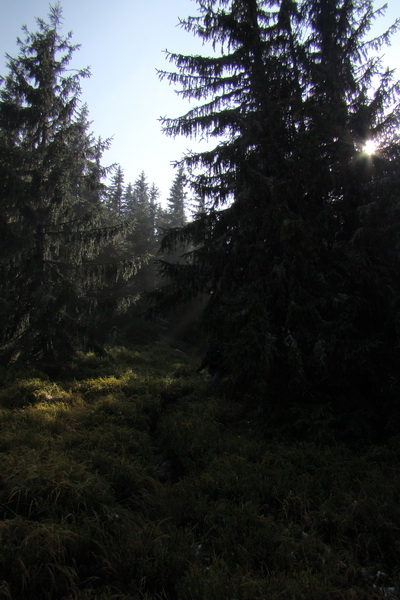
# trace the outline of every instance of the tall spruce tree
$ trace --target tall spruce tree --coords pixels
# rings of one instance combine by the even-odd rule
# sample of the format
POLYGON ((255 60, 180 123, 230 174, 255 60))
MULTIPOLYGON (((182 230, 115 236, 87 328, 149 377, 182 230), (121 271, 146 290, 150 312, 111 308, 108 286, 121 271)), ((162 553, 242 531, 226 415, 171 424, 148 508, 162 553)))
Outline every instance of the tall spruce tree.
MULTIPOLYGON (((180 166, 175 176, 171 186, 166 208, 161 216, 160 223, 160 228, 161 232, 179 230, 187 221, 185 212, 186 204, 186 178, 183 166, 180 166)), ((164 247, 163 256, 163 261, 176 262, 186 250, 185 244, 177 244, 172 251, 170 247, 168 253, 164 247)))
POLYGON ((114 174, 111 179, 107 195, 106 206, 111 217, 118 219, 122 219, 125 207, 124 196, 124 174, 121 166, 118 165, 114 174))
POLYGON ((397 308, 399 304, 399 161, 398 128, 399 122, 398 85, 391 71, 383 68, 380 58, 371 54, 388 41, 397 24, 379 39, 365 41, 372 22, 382 11, 374 11, 371 0, 210 0, 199 3, 199 15, 181 22, 186 29, 213 45, 217 55, 209 57, 168 54, 178 70, 160 74, 179 86, 181 94, 200 103, 179 119, 163 119, 168 135, 207 135, 219 139, 214 149, 189 155, 184 159, 188 169, 201 168, 202 172, 192 183, 197 197, 203 198, 209 208, 182 229, 164 236, 163 247, 169 249, 185 240, 194 247, 186 261, 176 265, 164 262, 161 270, 170 282, 160 294, 162 306, 203 293, 210 297, 202 319, 212 348, 218 348, 218 368, 226 374, 232 388, 285 417, 300 406, 330 404, 337 418, 361 413, 370 424, 379 417, 383 429, 394 414, 399 387, 399 348, 397 308), (362 147, 369 138, 379 139, 380 148, 376 155, 368 158, 362 147))
POLYGON ((158 233, 160 214, 160 205, 159 203, 160 191, 154 183, 150 186, 149 197, 149 213, 151 226, 153 234, 154 243, 158 244, 158 233))
POLYGON ((184 169, 181 165, 178 170, 171 186, 170 193, 167 203, 166 225, 169 227, 180 227, 185 224, 186 220, 185 209, 186 192, 185 190, 186 178, 184 173, 184 169))
MULTIPOLYGON (((80 105, 80 80, 89 75, 88 70, 74 71, 67 68, 77 46, 71 43, 71 34, 61 35, 61 10, 58 5, 50 8, 48 23, 38 18, 38 30, 33 34, 24 27, 25 40, 18 39, 19 55, 15 58, 8 56, 8 75, 3 79, 0 94, 0 154, 1 184, 0 192, 2 252, 0 262, 0 288, 2 317, 0 348, 1 361, 5 362, 19 358, 25 362, 39 361, 43 364, 54 363, 72 354, 76 346, 94 335, 89 326, 94 320, 102 286, 109 275, 115 276, 115 266, 100 264, 96 258, 103 243, 108 242, 122 231, 120 226, 103 227, 99 219, 103 191, 101 157, 105 145, 100 141, 95 141, 89 131, 86 108, 80 105)), ((133 258, 124 268, 133 271, 137 267, 133 258)))
POLYGON ((146 174, 142 171, 134 183, 130 188, 129 197, 126 204, 126 211, 130 218, 134 219, 136 223, 136 230, 131 239, 136 252, 142 255, 149 254, 153 255, 155 251, 156 241, 156 233, 155 226, 157 207, 158 190, 153 184, 151 187, 147 180, 146 174))

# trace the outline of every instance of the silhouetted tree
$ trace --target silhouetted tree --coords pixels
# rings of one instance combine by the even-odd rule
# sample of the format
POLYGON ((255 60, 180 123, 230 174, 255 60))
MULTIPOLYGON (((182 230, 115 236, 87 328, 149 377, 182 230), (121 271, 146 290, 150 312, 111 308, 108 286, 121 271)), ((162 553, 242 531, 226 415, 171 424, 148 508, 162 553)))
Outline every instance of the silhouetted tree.
POLYGON ((232 389, 286 415, 305 403, 330 403, 338 415, 363 410, 365 415, 393 415, 398 390, 399 348, 397 309, 399 302, 399 149, 397 133, 399 121, 398 84, 371 52, 387 42, 396 25, 383 36, 370 42, 364 41, 374 18, 380 15, 369 0, 267 0, 212 0, 199 3, 199 15, 181 22, 184 28, 214 45, 215 56, 168 54, 178 70, 160 74, 181 87, 180 93, 201 103, 179 119, 163 119, 168 135, 206 135, 220 139, 212 150, 187 155, 184 161, 188 170, 200 168, 203 173, 192 181, 195 194, 208 208, 180 230, 165 235, 162 248, 170 249, 184 241, 193 249, 179 265, 163 262, 162 271, 169 283, 159 294, 160 307, 205 293, 210 297, 202 318, 211 344, 219 343, 232 389), (369 158, 363 151, 363 144, 371 137, 380 140, 379 153, 369 158))

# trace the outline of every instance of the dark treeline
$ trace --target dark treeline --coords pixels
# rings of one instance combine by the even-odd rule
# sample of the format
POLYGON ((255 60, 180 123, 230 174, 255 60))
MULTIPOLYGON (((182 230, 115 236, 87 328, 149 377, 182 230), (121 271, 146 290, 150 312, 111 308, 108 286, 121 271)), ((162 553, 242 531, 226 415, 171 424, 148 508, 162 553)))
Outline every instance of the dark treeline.
POLYGON ((76 47, 60 30, 61 9, 52 7, 48 21, 38 20, 38 32, 24 31, 17 58, 8 57, 8 73, 2 81, 0 101, 0 312, 0 354, 3 365, 34 363, 53 369, 72 357, 77 348, 100 347, 110 341, 113 327, 135 342, 135 305, 154 313, 171 310, 201 298, 204 307, 198 323, 209 347, 206 363, 217 376, 222 391, 242 398, 246 405, 276 423, 285 422, 300 434, 318 414, 346 436, 390 436, 398 433, 400 268, 399 237, 399 86, 392 71, 384 68, 378 54, 397 27, 368 42, 371 25, 380 14, 369 0, 213 0, 198 3, 198 14, 181 22, 183 28, 215 46, 213 57, 169 54, 176 71, 159 73, 198 105, 180 118, 163 120, 167 135, 204 135, 216 138, 215 149, 187 155, 181 161, 164 209, 157 189, 141 172, 135 182, 125 182, 122 167, 104 168, 101 155, 109 142, 94 138, 89 129, 88 110, 80 101, 80 81, 89 71, 69 72, 67 66, 76 47), (379 149, 371 157, 362 150, 370 138, 378 141, 379 149), (189 184, 197 204, 189 215, 186 195, 189 184))

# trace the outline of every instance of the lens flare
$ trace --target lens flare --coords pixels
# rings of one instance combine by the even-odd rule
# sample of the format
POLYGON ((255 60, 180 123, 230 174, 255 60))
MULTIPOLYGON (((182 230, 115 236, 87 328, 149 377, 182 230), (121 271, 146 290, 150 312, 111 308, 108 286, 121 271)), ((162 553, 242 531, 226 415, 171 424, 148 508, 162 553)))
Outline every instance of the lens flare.
POLYGON ((377 151, 378 147, 378 143, 376 140, 370 139, 365 142, 363 149, 362 149, 364 153, 370 156, 374 154, 377 151))

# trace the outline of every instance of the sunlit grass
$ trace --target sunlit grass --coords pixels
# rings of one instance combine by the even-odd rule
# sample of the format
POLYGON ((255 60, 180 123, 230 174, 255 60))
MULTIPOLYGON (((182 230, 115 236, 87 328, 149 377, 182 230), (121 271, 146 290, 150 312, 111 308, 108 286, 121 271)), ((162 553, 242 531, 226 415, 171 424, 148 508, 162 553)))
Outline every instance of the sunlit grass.
POLYGON ((0 598, 18 600, 133 600, 205 600, 276 600, 287 597, 296 600, 369 600, 387 597, 399 584, 400 477, 398 444, 369 448, 357 453, 341 445, 322 443, 323 431, 318 431, 318 441, 282 442, 265 435, 254 416, 248 416, 244 404, 219 395, 205 375, 198 377, 194 360, 165 343, 134 349, 110 348, 106 358, 83 354, 70 369, 70 377, 55 382, 34 372, 9 378, 0 391, 0 543, 0 598))

